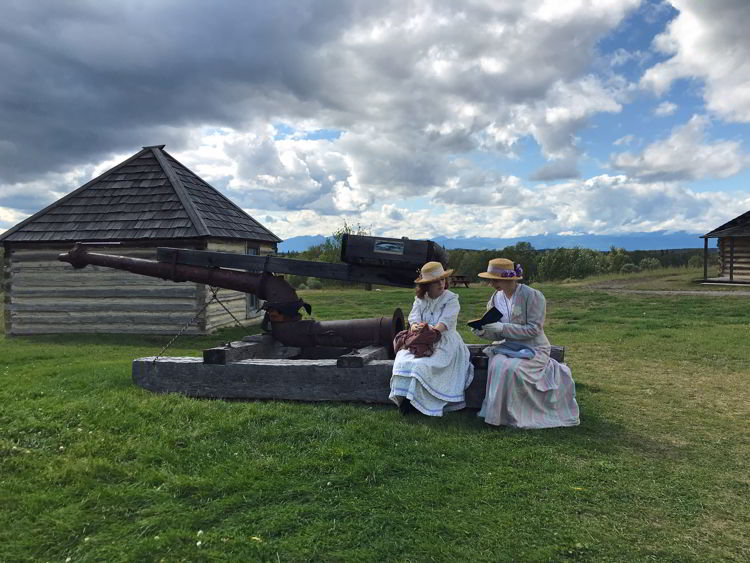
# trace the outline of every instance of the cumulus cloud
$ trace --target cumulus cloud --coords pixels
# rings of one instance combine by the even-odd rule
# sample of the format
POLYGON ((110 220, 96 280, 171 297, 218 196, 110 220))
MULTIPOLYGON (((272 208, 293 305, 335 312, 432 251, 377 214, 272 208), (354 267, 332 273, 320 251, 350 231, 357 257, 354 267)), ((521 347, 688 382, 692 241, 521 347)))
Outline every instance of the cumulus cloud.
MULTIPOLYGON (((361 0, 251 2, 228 0, 220 8, 194 0, 177 3, 71 4, 44 0, 6 5, 0 25, 0 63, 5 71, 0 90, 0 183, 24 181, 41 173, 98 161, 145 144, 165 143, 174 151, 194 148, 189 130, 201 125, 245 131, 276 121, 347 131, 350 151, 364 143, 382 142, 383 158, 376 171, 362 170, 361 183, 388 185, 388 178, 372 181, 374 174, 392 174, 402 190, 441 183, 433 177, 434 154, 454 154, 481 147, 507 151, 520 136, 533 135, 550 156, 572 148, 574 131, 589 115, 615 107, 603 92, 592 92, 598 101, 579 111, 580 96, 601 88, 592 77, 581 78, 591 60, 595 42, 638 4, 638 0, 598 1, 583 5, 536 0, 522 3, 475 2, 459 4, 422 0, 372 2, 361 0)), ((360 205, 343 196, 350 206, 360 205)))
MULTIPOLYGON (((507 197, 497 196, 491 189, 475 195, 483 198, 480 205, 466 205, 461 199, 440 193, 436 194, 429 209, 412 210, 388 205, 367 210, 360 215, 361 223, 374 226, 374 233, 383 236, 433 237, 437 236, 460 237, 484 236, 509 238, 553 233, 621 234, 638 232, 671 231, 705 232, 726 221, 727 214, 733 216, 750 209, 750 196, 746 193, 719 192, 703 193, 692 191, 677 182, 644 182, 631 179, 624 175, 605 175, 582 180, 576 180, 543 186, 531 187, 517 184, 514 196, 501 190, 507 197)), ((309 211, 296 211, 284 215, 291 236, 330 231, 340 224, 340 218, 322 215, 309 211)))
POLYGON ((723 0, 715 2, 706 2, 702 0, 671 0, 672 4, 680 13, 671 21, 666 30, 655 38, 652 46, 661 53, 669 55, 668 59, 648 69, 641 78, 641 84, 660 95, 667 91, 674 81, 683 78, 697 78, 704 82, 703 94, 708 109, 727 120, 750 123, 750 44, 747 40, 746 22, 750 19, 750 3, 745 0, 723 0))
POLYGON ((629 134, 619 138, 613 142, 614 145, 619 146, 627 146, 631 145, 634 141, 635 140, 635 136, 633 134, 629 134))
POLYGON ((685 124, 674 129, 670 137, 650 144, 639 154, 627 152, 612 155, 611 165, 633 176, 646 180, 687 180, 709 178, 727 178, 740 172, 749 163, 748 156, 743 150, 741 142, 728 140, 710 142, 706 138, 706 130, 710 123, 707 116, 695 115, 685 124))
POLYGON ((657 106, 654 111, 654 115, 661 117, 671 115, 677 110, 678 106, 675 104, 668 101, 664 101, 657 106))
MULTIPOLYGON (((639 6, 640 0, 601 0, 562 2, 556 0, 443 2, 436 0, 280 0, 272 3, 225 0, 220 7, 193 0, 131 4, 64 3, 40 0, 8 4, 0 22, 0 101, 0 228, 50 203, 145 145, 165 143, 170 153, 284 237, 332 231, 345 219, 376 226, 378 234, 397 236, 487 236, 487 225, 495 225, 506 236, 552 232, 626 232, 669 228, 711 228, 714 206, 747 205, 748 201, 717 192, 708 197, 687 190, 677 180, 730 176, 747 164, 738 141, 706 139, 707 117, 701 115, 643 150, 612 155, 610 164, 628 175, 579 178, 580 135, 597 115, 621 113, 634 87, 616 72, 646 62, 651 54, 622 48, 605 58, 606 72, 593 65, 601 39, 639 6), (502 169, 503 158, 521 157, 531 138, 547 162, 529 175, 532 185, 502 169), (406 202, 412 197, 430 204, 425 210, 406 202)), ((674 0, 681 12, 654 45, 671 58, 648 69, 641 82, 662 94, 677 77, 694 76, 705 80, 709 110, 728 119, 746 120, 747 43, 739 33, 743 5, 724 2, 714 11, 695 1, 674 0), (710 56, 694 56, 697 50, 710 49, 710 56), (722 51, 734 45, 728 59, 722 51)), ((642 139, 623 129, 615 146, 641 146, 642 139)), ((663 102, 656 114, 674 112, 670 102, 663 102)), ((667 5, 649 3, 644 15, 667 5)))

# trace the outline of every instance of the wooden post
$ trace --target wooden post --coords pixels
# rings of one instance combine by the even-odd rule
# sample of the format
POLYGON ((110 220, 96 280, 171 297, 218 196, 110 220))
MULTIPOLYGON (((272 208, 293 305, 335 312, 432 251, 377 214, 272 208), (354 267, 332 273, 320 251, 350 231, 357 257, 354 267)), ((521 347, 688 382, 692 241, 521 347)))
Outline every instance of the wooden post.
POLYGON ((730 265, 729 276, 730 282, 733 281, 734 259, 734 237, 730 237, 730 265))
POLYGON ((0 269, 0 289, 3 294, 3 325, 5 334, 10 335, 12 330, 11 307, 11 251, 8 246, 4 246, 4 250, 2 258, 2 266, 0 269))
POLYGON ((703 281, 707 280, 708 258, 708 238, 704 238, 704 261, 703 259, 704 265, 703 263, 704 268, 703 281))

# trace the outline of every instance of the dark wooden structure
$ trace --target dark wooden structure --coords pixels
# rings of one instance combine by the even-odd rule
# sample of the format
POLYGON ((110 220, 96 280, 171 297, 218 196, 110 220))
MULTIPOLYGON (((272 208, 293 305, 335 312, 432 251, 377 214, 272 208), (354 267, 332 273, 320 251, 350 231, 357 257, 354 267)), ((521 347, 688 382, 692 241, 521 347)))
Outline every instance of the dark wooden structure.
POLYGON ((700 237, 704 239, 704 272, 703 281, 707 283, 731 283, 750 284, 750 210, 700 237), (708 266, 708 241, 712 238, 718 239, 720 263, 720 268, 717 276, 709 277, 708 266))
POLYGON ((231 314, 215 301, 203 309, 212 296, 209 287, 199 283, 176 283, 98 267, 77 270, 57 260, 59 253, 69 250, 75 242, 99 242, 91 249, 133 257, 154 259, 157 246, 263 255, 275 252, 279 238, 157 145, 145 147, 131 157, 0 235, 4 250, 4 309, 6 334, 87 332, 172 334, 186 322, 199 315, 187 333, 206 333, 234 321, 233 316, 245 323, 261 316, 255 296, 223 289, 217 295, 231 314))
MULTIPOLYGON (((374 346, 353 350, 327 349, 307 349, 285 346, 267 334, 248 336, 242 341, 229 343, 224 346, 204 350, 203 357, 188 357, 140 358, 133 361, 132 376, 134 383, 152 392, 181 394, 194 397, 232 399, 272 399, 310 401, 344 401, 393 404, 388 400, 393 363, 384 347, 374 346)), ((487 378, 488 358, 483 352, 486 344, 471 344, 469 348, 474 369, 474 379, 465 394, 467 408, 479 408, 484 398, 487 378)), ((564 347, 552 346, 550 356, 560 362, 564 361, 564 347)))

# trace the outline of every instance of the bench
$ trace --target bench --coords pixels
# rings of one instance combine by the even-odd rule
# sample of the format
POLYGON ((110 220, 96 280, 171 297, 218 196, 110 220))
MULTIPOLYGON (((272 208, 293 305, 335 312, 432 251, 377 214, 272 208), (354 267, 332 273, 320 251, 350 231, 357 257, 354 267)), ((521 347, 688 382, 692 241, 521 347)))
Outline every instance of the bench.
POLYGON ((469 281, 466 276, 460 275, 454 275, 449 277, 449 287, 455 287, 461 284, 468 288, 469 286, 469 281))
MULTIPOLYGON (((347 401, 391 404, 388 398, 393 365, 384 347, 370 346, 355 350, 348 350, 323 347, 312 350, 284 346, 269 335, 251 335, 243 340, 204 350, 204 357, 155 357, 140 358, 133 361, 132 376, 134 383, 153 392, 174 392, 194 397, 237 399, 271 399, 313 401, 347 401)), ((488 344, 468 344, 471 362, 474 366, 474 379, 465 394, 467 407, 476 409, 481 407, 485 392, 489 359, 482 351, 488 344)), ((552 345, 550 356, 563 363, 565 348, 552 345)))
MULTIPOLYGON (((487 382, 489 358, 483 353, 483 349, 491 344, 467 344, 470 352, 470 360, 474 367, 474 378, 472 382, 465 392, 465 400, 468 408, 480 408, 484 398, 487 382)), ((550 357, 561 363, 564 363, 565 347, 551 345, 550 357)))

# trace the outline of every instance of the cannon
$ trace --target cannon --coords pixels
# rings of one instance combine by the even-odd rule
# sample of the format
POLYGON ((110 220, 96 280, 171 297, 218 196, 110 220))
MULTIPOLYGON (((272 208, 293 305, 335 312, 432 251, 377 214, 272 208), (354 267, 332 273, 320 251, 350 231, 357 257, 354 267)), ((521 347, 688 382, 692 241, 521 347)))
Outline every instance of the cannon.
POLYGON ((444 249, 433 242, 345 234, 342 240, 341 265, 268 256, 264 257, 172 248, 157 248, 157 261, 120 256, 89 251, 85 245, 77 244, 68 252, 59 255, 59 260, 67 262, 76 268, 95 265, 178 282, 190 281, 252 294, 264 301, 263 329, 285 346, 304 348, 360 348, 368 346, 384 346, 392 359, 394 354, 392 344, 394 336, 405 327, 401 309, 396 309, 391 317, 334 321, 302 320, 300 309, 311 313, 311 306, 300 299, 295 290, 280 274, 308 275, 322 278, 408 287, 412 285, 419 267, 427 261, 445 261, 444 249))
POLYGON ((446 262, 444 249, 432 241, 390 238, 345 234, 342 240, 341 263, 332 264, 270 256, 261 256, 159 247, 155 261, 90 251, 86 244, 77 244, 68 252, 59 255, 59 259, 77 268, 96 265, 179 282, 190 281, 252 294, 264 301, 263 333, 203 351, 203 357, 158 357, 138 358, 133 361, 133 380, 138 385, 154 392, 176 392, 195 397, 310 400, 344 400, 380 402, 386 399, 392 364, 394 335, 404 329, 403 312, 396 308, 390 316, 361 319, 322 321, 303 319, 303 312, 311 314, 312 306, 303 301, 282 275, 289 274, 389 286, 412 287, 420 267, 430 261, 446 262))
MULTIPOLYGON (((281 275, 290 274, 403 287, 411 287, 420 267, 429 260, 445 263, 444 249, 432 241, 343 235, 340 265, 268 256, 258 256, 158 247, 156 261, 91 252, 81 243, 58 258, 78 268, 92 264, 180 282, 191 281, 250 293, 264 300, 263 334, 246 336, 243 340, 204 350, 203 357, 146 357, 133 360, 132 377, 135 384, 154 392, 174 392, 194 397, 232 399, 275 399, 313 401, 345 401, 387 403, 393 362, 392 337, 405 326, 401 309, 396 309, 391 316, 365 319, 318 321, 302 318, 302 311, 311 313, 311 306, 303 301, 281 275)), ((466 405, 476 409, 482 404, 487 376, 487 358, 483 352, 484 344, 470 344, 469 348, 475 369, 474 381, 466 391, 466 405)), ((551 356, 561 362, 564 358, 564 348, 552 346, 551 356)))

